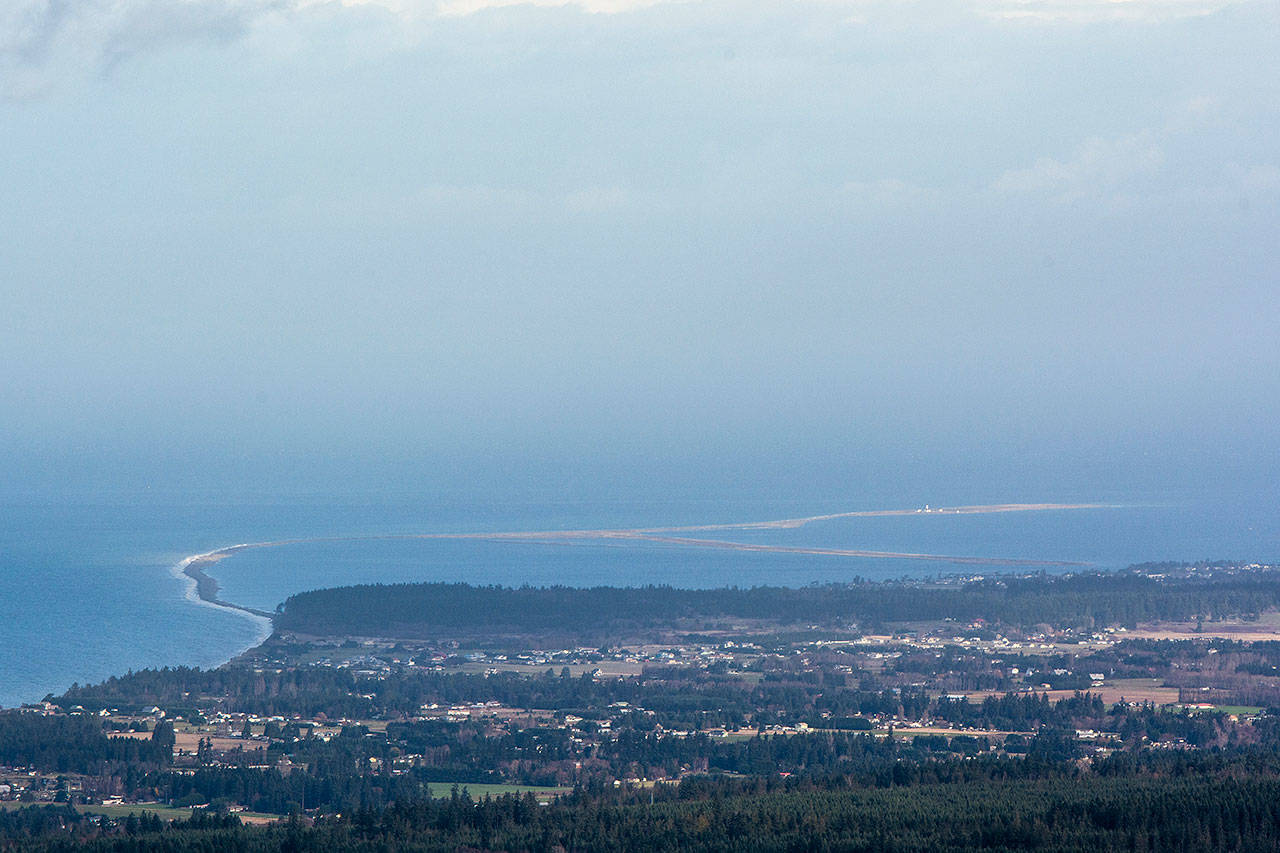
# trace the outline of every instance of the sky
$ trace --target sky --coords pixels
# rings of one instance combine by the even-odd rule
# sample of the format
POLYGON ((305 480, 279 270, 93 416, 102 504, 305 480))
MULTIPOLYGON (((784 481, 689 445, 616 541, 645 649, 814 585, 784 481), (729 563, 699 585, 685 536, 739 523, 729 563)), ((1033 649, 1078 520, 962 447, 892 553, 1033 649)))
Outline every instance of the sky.
POLYGON ((0 4, 0 497, 15 499, 141 493, 228 495, 475 489, 587 495, 595 491, 946 494, 958 500, 1079 499, 1224 488, 1275 489, 1280 443, 1280 5, 1271 0, 954 0, 950 2, 373 1, 211 0, 6 0, 0 4))

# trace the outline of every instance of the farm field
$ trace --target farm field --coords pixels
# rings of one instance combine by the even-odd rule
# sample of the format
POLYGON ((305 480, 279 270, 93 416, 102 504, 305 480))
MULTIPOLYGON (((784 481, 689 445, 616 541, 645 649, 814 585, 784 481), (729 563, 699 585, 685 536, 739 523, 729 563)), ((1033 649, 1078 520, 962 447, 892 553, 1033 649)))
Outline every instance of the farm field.
MULTIPOLYGON (((163 820, 185 819, 191 816, 192 808, 176 807, 158 803, 131 803, 115 805, 74 805, 75 810, 84 814, 102 815, 114 819, 125 818, 130 814, 139 815, 145 812, 155 814, 163 820)), ((236 815, 244 822, 251 824, 264 824, 283 819, 284 816, 251 812, 241 812, 236 815)), ((26 803, 15 801, 2 801, 0 807, 9 810, 31 805, 59 805, 52 803, 26 803)))
POLYGON ((506 794, 519 794, 532 793, 540 801, 548 801, 558 796, 570 793, 573 789, 566 787, 533 786, 513 784, 435 782, 430 784, 431 795, 436 798, 448 798, 455 786, 461 791, 466 791, 472 799, 480 799, 486 796, 500 796, 506 794))
MULTIPOLYGON (((1073 696, 1077 692, 1088 692, 1098 696, 1109 705, 1122 701, 1131 702, 1150 702, 1158 706, 1176 704, 1179 700, 1178 688, 1164 686, 1162 679, 1150 678, 1111 679, 1098 686, 1090 687, 1086 691, 1066 690, 1032 690, 1037 695, 1046 694, 1052 702, 1073 696)), ((991 696, 999 697, 1005 695, 1005 691, 974 691, 965 693, 970 702, 980 702, 991 696)))
POLYGON ((1280 639, 1280 610, 1270 610, 1263 613, 1256 620, 1226 619, 1217 622, 1175 621, 1162 621, 1138 624, 1137 628, 1128 632, 1127 636, 1132 639, 1178 640, 1193 639, 1226 639, 1244 642, 1262 642, 1280 639))

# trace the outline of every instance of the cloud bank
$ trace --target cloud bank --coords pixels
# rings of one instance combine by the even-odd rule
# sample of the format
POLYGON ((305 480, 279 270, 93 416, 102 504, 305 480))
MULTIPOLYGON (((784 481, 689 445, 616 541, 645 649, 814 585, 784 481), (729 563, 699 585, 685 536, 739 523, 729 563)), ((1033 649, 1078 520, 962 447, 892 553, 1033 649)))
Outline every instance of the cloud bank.
POLYGON ((854 471, 864 458, 926 471, 966 460, 1019 481, 1023 468, 1043 463, 1064 476, 1103 476, 1151 453, 1162 472, 1208 470, 1182 461, 1216 447, 1244 467, 1277 441, 1280 360, 1272 320, 1280 311, 1273 242, 1280 225, 1280 58, 1269 36, 1280 23, 1275 2, 1214 6, 1166 2, 1078 5, 1098 18, 1082 24, 1049 3, 701 2, 542 6, 281 4, 251 0, 20 2, 4 6, 0 124, 0 401, 8 456, 33 469, 74 458, 255 460, 381 458, 390 472, 470 457, 525 471, 527 459, 608 459, 719 458, 723 467, 854 471))
POLYGON ((170 44, 209 39, 227 41, 243 35, 259 15, 286 8, 284 0, 11 0, 0 7, 0 79, 3 91, 11 96, 28 96, 43 93, 56 84, 101 71, 133 55, 170 44))
MULTIPOLYGON (((0 93, 17 98, 40 94, 61 83, 108 70, 115 64, 142 52, 191 41, 231 41, 248 33, 257 21, 269 15, 301 25, 317 13, 331 16, 333 9, 377 10, 395 15, 402 39, 409 29, 452 18, 532 11, 574 11, 588 15, 623 16, 664 7, 690 7, 704 10, 693 17, 674 15, 671 25, 679 27, 681 21, 759 17, 762 7, 719 0, 11 0, 0 8, 0 93)), ((975 0, 970 5, 885 3, 878 0, 822 0, 772 8, 773 12, 805 18, 816 9, 838 10, 844 22, 891 26, 935 26, 938 20, 954 22, 968 17, 1009 23, 1076 24, 1096 22, 1141 23, 1208 15, 1249 0, 975 0)))

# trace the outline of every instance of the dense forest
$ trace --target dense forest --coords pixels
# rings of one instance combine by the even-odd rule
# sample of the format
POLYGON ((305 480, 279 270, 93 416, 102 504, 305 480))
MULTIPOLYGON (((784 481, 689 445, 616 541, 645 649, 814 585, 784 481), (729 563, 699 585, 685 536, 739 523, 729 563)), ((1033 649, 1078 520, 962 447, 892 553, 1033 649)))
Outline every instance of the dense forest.
POLYGON ((940 584, 912 581, 814 585, 801 588, 776 587, 693 589, 653 586, 628 588, 508 587, 444 583, 365 585, 312 591, 289 597, 276 618, 277 630, 319 635, 392 636, 415 638, 449 635, 509 633, 600 639, 631 631, 696 622, 713 628, 718 620, 765 620, 783 623, 823 622, 876 628, 891 623, 949 619, 1024 626, 1047 624, 1088 628, 1115 625, 1131 627, 1144 620, 1252 616, 1280 603, 1280 572, 1268 570, 1172 576, 1144 569, 1123 572, 991 578, 940 584))
POLYGON ((175 737, 172 723, 161 722, 147 739, 111 737, 97 718, 84 716, 48 717, 13 711, 0 711, 0 766, 28 765, 48 772, 97 774, 118 766, 160 766, 168 763, 172 753, 175 737))
POLYGON ((530 796, 507 795, 475 802, 460 790, 444 800, 415 799, 306 824, 296 818, 271 827, 242 827, 235 818, 195 812, 191 820, 160 826, 152 817, 132 817, 107 828, 67 808, 45 807, 0 816, 0 850, 129 852, 146 850, 271 852, 426 851, 741 851, 843 850, 848 851, 1062 851, 1270 851, 1280 849, 1280 782, 1273 775, 1220 773, 1166 777, 1095 777, 1085 781, 1067 776, 895 784, 887 787, 850 788, 840 780, 793 783, 787 780, 691 780, 669 791, 579 792, 542 807, 530 796))

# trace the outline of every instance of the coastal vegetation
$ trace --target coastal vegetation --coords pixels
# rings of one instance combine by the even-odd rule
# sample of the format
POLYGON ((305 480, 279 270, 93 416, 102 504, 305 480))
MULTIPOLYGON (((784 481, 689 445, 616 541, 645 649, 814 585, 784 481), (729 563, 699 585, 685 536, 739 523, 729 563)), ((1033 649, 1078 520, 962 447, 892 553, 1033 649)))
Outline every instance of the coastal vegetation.
POLYGON ((1280 636, 1272 626, 1277 572, 1270 566, 1160 564, 1122 572, 720 590, 511 588, 440 584, 353 587, 300 594, 285 602, 269 641, 212 671, 181 667, 127 673, 0 716, 0 850, 463 850, 1267 850, 1280 846, 1280 636))
POLYGON ((529 796, 508 795, 476 801, 462 791, 442 801, 424 799, 307 822, 296 817, 272 827, 246 827, 234 817, 193 812, 191 818, 166 825, 144 814, 108 829, 70 810, 50 807, 0 815, 0 833, 30 851, 247 851, 455 851, 464 850, 789 851, 793 850, 910 851, 1035 850, 1039 851, 1274 850, 1280 827, 1280 780, 1252 775, 1240 779, 1213 775, 1163 779, 1103 778, 1084 784, 1069 778, 951 782, 854 789, 833 785, 765 782, 682 785, 672 792, 577 793, 542 808, 529 796))
POLYGON ((858 624, 871 631, 892 623, 948 619, 967 622, 977 619, 1020 627, 1042 624, 1082 628, 1113 626, 1135 627, 1139 622, 1162 619, 1248 617, 1280 605, 1280 572, 1269 570, 1200 572, 1172 564, 1150 564, 1123 572, 1091 572, 1057 575, 996 576, 959 582, 869 582, 788 587, 680 589, 667 586, 574 588, 477 586, 454 583, 376 584, 311 591, 289 597, 276 620, 277 630, 307 634, 422 637, 506 634, 569 635, 587 639, 616 637, 620 632, 677 626, 693 622, 713 627, 716 620, 756 620, 858 624))

